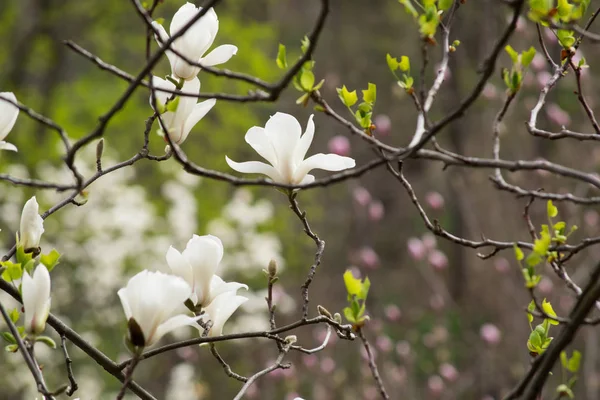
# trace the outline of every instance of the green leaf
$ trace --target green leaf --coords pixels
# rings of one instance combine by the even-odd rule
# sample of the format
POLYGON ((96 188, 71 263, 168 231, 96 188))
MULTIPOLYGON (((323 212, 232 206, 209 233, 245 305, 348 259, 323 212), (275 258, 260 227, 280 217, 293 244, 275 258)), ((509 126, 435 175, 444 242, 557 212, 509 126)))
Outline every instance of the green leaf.
POLYGON ((279 44, 277 58, 276 57, 276 62, 277 66, 281 69, 286 69, 288 65, 287 62, 286 52, 286 48, 284 44, 279 44))
POLYGON ((9 314, 10 320, 14 323, 16 323, 18 321, 20 314, 18 309, 16 308, 15 308, 11 310, 9 314))
POLYGON ((531 267, 533 267, 537 265, 542 261, 542 257, 538 254, 535 252, 533 252, 529 254, 526 259, 526 264, 531 267))
POLYGON ((524 254, 522 250, 515 244, 514 245, 514 249, 516 260, 519 261, 523 260, 524 256, 524 254))
POLYGON ((405 72, 409 72, 410 70, 410 60, 408 56, 401 56, 401 60, 399 64, 399 67, 401 71, 405 72))
POLYGON ((567 356, 566 351, 562 351, 560 354, 561 365, 566 369, 567 368, 568 360, 567 356))
POLYGON ((566 48, 570 48, 575 42, 574 32, 570 30, 557 30, 556 34, 562 46, 566 48))
POLYGON ((439 0, 438 5, 438 7, 439 9, 444 11, 450 9, 450 8, 453 4, 453 0, 439 0))
MULTIPOLYGON (((557 316, 552 307, 551 303, 546 301, 546 299, 544 299, 542 303, 542 308, 544 312, 548 315, 552 317, 556 317, 557 316)), ((554 320, 548 319, 548 322, 552 325, 558 325, 559 323, 560 322, 554 320)))
POLYGON ((569 4, 568 0, 558 0, 557 9, 557 13, 560 19, 564 22, 569 22, 572 11, 575 5, 569 4))
POLYGON ((368 277, 366 277, 364 281, 361 285, 361 290, 359 295, 357 295, 357 299, 359 299, 365 301, 367 298, 371 283, 368 277))
POLYGON ((161 25, 165 24, 164 23, 164 18, 157 18, 155 19, 154 20, 154 21, 161 25))
POLYGON ((303 89, 307 91, 312 91, 315 81, 315 77, 312 71, 308 70, 303 70, 301 73, 300 79, 300 83, 303 89))
POLYGON ((550 200, 548 200, 547 205, 547 212, 548 218, 553 218, 557 216, 558 215, 558 211, 557 207, 554 206, 552 201, 550 200))
POLYGON ((10 344, 5 347, 5 351, 8 352, 16 353, 18 350, 18 345, 16 344, 10 344))
POLYGON ((10 344, 15 344, 17 343, 15 337, 9 332, 1 332, 0 334, 5 341, 10 344))
POLYGON ((579 371, 581 358, 581 354, 579 351, 575 350, 574 349, 572 357, 569 359, 566 367, 569 371, 573 373, 577 373, 579 371))
POLYGON ((533 323, 533 315, 530 313, 536 310, 535 302, 532 300, 529 304, 527 308, 528 311, 527 316, 529 324, 531 324, 532 321, 533 323))
POLYGON ((348 307, 345 307, 343 310, 344 315, 346 319, 349 323, 355 324, 357 322, 355 318, 354 317, 352 310, 348 307))
POLYGON ((304 36, 304 37, 301 42, 301 49, 302 53, 306 53, 310 45, 310 38, 309 40, 308 36, 304 36))
POLYGON ((33 259, 32 253, 25 253, 23 246, 17 246, 16 258, 17 262, 23 265, 24 265, 28 262, 33 259))
POLYGON ((44 344, 53 349, 56 349, 56 342, 51 338, 47 336, 37 336, 35 340, 36 342, 40 342, 44 344))
POLYGON ((365 102, 371 105, 375 103, 376 99, 376 85, 372 83, 368 83, 368 89, 366 90, 362 90, 363 98, 364 102, 365 102))
POLYGON ((517 52, 509 45, 508 44, 505 48, 506 53, 507 52, 511 59, 513 63, 513 64, 517 64, 518 62, 519 57, 517 52))
POLYGON ((55 266, 59 264, 59 259, 61 255, 57 250, 53 249, 53 250, 46 254, 41 255, 40 260, 40 262, 46 266, 49 272, 53 270, 55 266))
POLYGON ((325 81, 325 79, 322 79, 320 82, 313 87, 313 91, 319 90, 323 85, 325 81))
POLYGON ((358 296, 361 292, 363 286, 360 279, 355 278, 350 270, 348 270, 344 273, 343 277, 347 292, 351 296, 358 296))
POLYGON ((178 95, 177 97, 169 102, 168 102, 166 106, 166 110, 172 112, 176 112, 177 109, 179 104, 180 98, 178 95))
POLYGON ((415 19, 419 15, 417 11, 412 4, 411 0, 399 0, 400 4, 402 4, 405 8, 406 12, 413 16, 415 19))
POLYGON ((2 278, 8 282, 12 282, 13 280, 17 280, 21 278, 23 273, 23 268, 22 270, 21 264, 17 263, 16 264, 8 261, 2 263, 0 264, 7 269, 2 273, 2 278))
POLYGON ((399 63, 397 59, 393 57, 388 53, 386 56, 386 61, 390 70, 393 72, 397 70, 399 67, 399 63))
POLYGON ((539 332, 537 330, 533 330, 535 331, 532 331, 529 337, 529 342, 533 348, 542 350, 541 349, 542 343, 542 339, 539 332))
POLYGON ((296 104, 301 104, 305 106, 306 106, 310 98, 310 94, 308 93, 304 93, 303 95, 299 97, 296 101, 296 104))
POLYGON ((556 392, 560 394, 560 398, 564 397, 562 396, 567 396, 571 399, 574 399, 575 397, 573 391, 565 384, 561 384, 557 387, 556 392))
POLYGON ((527 51, 524 51, 521 55, 521 64, 526 68, 530 65, 536 53, 536 51, 534 47, 530 47, 527 51))
POLYGON ((355 90, 351 92, 349 92, 345 85, 340 89, 338 88, 336 89, 340 99, 341 99, 342 103, 348 107, 352 107, 358 100, 358 97, 355 90))

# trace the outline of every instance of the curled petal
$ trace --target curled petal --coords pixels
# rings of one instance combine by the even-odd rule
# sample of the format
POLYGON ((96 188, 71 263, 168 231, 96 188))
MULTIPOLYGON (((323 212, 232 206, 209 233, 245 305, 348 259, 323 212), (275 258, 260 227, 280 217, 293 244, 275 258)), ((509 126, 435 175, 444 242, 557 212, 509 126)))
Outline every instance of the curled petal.
POLYGON ((307 173, 313 169, 319 169, 331 171, 340 171, 346 169, 355 167, 355 160, 351 158, 341 156, 334 154, 317 154, 308 158, 301 163, 296 170, 294 176, 294 181, 297 182, 301 181, 307 173))
MULTIPOLYGON (((169 40, 169 36, 163 26, 157 22, 153 20, 152 25, 157 33, 155 36, 155 39, 159 46, 163 47, 163 43, 169 40)), ((174 70, 175 65, 177 61, 176 55, 172 51, 168 50, 164 53, 166 53, 168 59, 172 70, 174 70)))
MULTIPOLYGON (((14 126, 19 113, 19 109, 15 105, 3 100, 0 100, 0 140, 2 140, 7 136, 14 126)), ((9 100, 14 103, 18 102, 13 92, 1 92, 0 97, 9 100)))
POLYGON ((213 50, 206 56, 201 59, 200 62, 202 65, 211 66, 222 64, 228 61, 231 57, 237 53, 238 49, 235 45, 222 45, 217 47, 213 50))
POLYGON ((7 150, 17 152, 18 150, 16 146, 10 143, 4 141, 0 141, 0 150, 7 150))
POLYGON ((191 317, 186 315, 177 315, 170 318, 159 325, 152 336, 146 339, 146 346, 151 346, 155 343, 166 334, 177 328, 184 326, 194 326, 198 320, 202 318, 202 316, 191 317))
POLYGON ((172 274, 182 277, 193 289, 194 279, 192 268, 188 261, 181 253, 171 246, 168 250, 166 256, 166 260, 168 265, 171 270, 172 274))
POLYGON ((221 335, 225 323, 237 309, 241 304, 245 303, 248 299, 242 296, 238 296, 233 292, 229 291, 217 296, 205 310, 208 317, 212 321, 213 325, 208 335, 212 337, 221 335))
POLYGON ((277 156, 274 151, 273 147, 268 137, 264 128, 255 126, 248 130, 245 136, 246 141, 255 151, 272 165, 275 166, 277 165, 277 156))
POLYGON ((305 157, 307 152, 311 145, 314 137, 315 127, 313 119, 314 115, 311 115, 308 120, 307 127, 305 132, 299 140, 298 144, 294 151, 294 161, 295 165, 299 165, 303 161, 305 157))
POLYGON ((183 128, 182 135, 177 143, 179 144, 183 142, 187 137, 192 128, 213 108, 216 103, 216 99, 209 99, 196 104, 188 116, 184 124, 183 128))
POLYGON ((277 170, 270 165, 265 163, 256 161, 252 161, 244 162, 240 163, 233 161, 226 156, 226 161, 231 168, 239 172, 246 173, 255 173, 262 174, 266 175, 274 181, 277 182, 284 183, 280 176, 277 170))

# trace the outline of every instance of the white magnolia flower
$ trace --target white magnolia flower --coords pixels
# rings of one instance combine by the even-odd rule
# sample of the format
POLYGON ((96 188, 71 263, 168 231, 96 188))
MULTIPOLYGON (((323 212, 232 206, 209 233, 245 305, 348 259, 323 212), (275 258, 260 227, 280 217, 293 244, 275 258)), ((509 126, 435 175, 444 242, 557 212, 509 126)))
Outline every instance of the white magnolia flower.
POLYGON ((312 183, 315 177, 307 173, 313 169, 320 169, 332 171, 338 171, 354 167, 356 162, 351 158, 333 154, 317 154, 304 159, 313 140, 315 127, 312 114, 309 119, 305 133, 301 137, 301 127, 297 119, 288 114, 278 112, 268 120, 264 128, 260 127, 253 127, 248 130, 245 137, 246 142, 261 156, 271 164, 255 161, 239 163, 233 161, 226 156, 226 161, 232 169, 244 173, 258 173, 266 175, 277 183, 298 185, 312 183))
POLYGON ((212 326, 209 332, 210 337, 223 335, 222 334, 223 327, 225 323, 237 309, 242 304, 249 300, 245 297, 236 295, 235 291, 228 291, 221 294, 214 299, 205 309, 204 321, 212 320, 212 326))
POLYGON ((27 271, 23 271, 22 284, 22 297, 25 314, 24 321, 26 331, 35 335, 42 333, 44 330, 46 321, 48 317, 50 308, 50 287, 51 285, 49 272, 43 264, 39 264, 33 273, 32 278, 27 271))
POLYGON ((19 245, 23 247, 26 250, 39 248, 41 236, 44 231, 43 220, 39 213, 39 207, 35 195, 25 203, 22 213, 20 222, 19 241, 19 245))
MULTIPOLYGON (((189 60, 207 66, 211 66, 224 63, 237 53, 237 47, 233 45, 222 45, 217 47, 205 57, 202 57, 212 45, 216 37, 219 27, 219 22, 215 12, 212 7, 182 35, 171 44, 171 48, 189 60)), ((188 2, 180 8, 173 17, 170 27, 170 34, 174 35, 201 11, 202 7, 195 8, 194 4, 188 2)), ((189 64, 171 51, 166 51, 171 67, 173 75, 185 79, 191 79, 197 75, 200 69, 189 64)), ((153 26, 160 37, 156 38, 159 45, 168 40, 169 36, 162 25, 157 22, 152 22, 153 26)))
POLYGON ((167 263, 173 274, 182 277, 192 288, 190 299, 194 304, 206 307, 219 295, 225 292, 231 292, 235 293, 238 289, 243 288, 248 289, 247 285, 235 282, 225 282, 218 276, 215 273, 223 257, 223 246, 221 240, 215 236, 209 235, 201 236, 193 235, 192 239, 189 240, 185 249, 182 253, 171 246, 167 252, 166 257, 167 263))
POLYGON ((133 324, 129 321, 129 338, 134 346, 141 347, 151 346, 167 333, 182 326, 188 325, 193 326, 200 317, 191 317, 184 314, 185 310, 183 304, 189 297, 191 293, 191 287, 180 277, 162 273, 144 270, 131 278, 126 287, 119 290, 118 294, 128 321, 133 320, 139 329, 132 329, 133 324))
MULTIPOLYGON (((0 150, 6 150, 17 151, 17 148, 13 144, 3 141, 12 129, 15 123, 19 113, 19 108, 8 102, 0 99, 0 150)), ((15 103, 18 102, 13 92, 0 92, 0 97, 10 100, 15 103)))
MULTIPOLYGON (((167 111, 161 114, 161 120, 164 126, 160 126, 162 130, 167 130, 170 137, 173 142, 180 144, 186 139, 192 129, 212 108, 216 104, 216 99, 209 99, 199 103, 195 97, 183 96, 179 96, 169 103, 177 106, 175 111, 167 111)), ((188 93, 199 93, 201 85, 197 76, 192 79, 183 83, 182 91, 188 93)), ((163 111, 168 100, 172 95, 167 92, 155 91, 155 98, 159 111, 163 111)), ((154 87, 165 89, 171 91, 176 89, 175 85, 171 82, 157 77, 153 77, 152 83, 154 87)), ((150 96, 150 105, 154 107, 152 100, 150 96)))

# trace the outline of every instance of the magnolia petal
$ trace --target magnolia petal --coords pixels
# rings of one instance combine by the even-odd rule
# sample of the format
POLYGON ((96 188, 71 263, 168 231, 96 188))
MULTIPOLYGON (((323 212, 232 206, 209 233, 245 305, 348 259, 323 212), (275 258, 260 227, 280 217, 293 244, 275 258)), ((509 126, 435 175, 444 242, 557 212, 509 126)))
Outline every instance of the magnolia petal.
POLYGON ((33 319, 35 315, 35 290, 36 292, 35 284, 32 278, 27 271, 23 272, 21 287, 24 312, 24 319, 26 328, 29 332, 33 329, 32 325, 33 319))
POLYGON ((204 304, 210 295, 210 283, 223 256, 223 245, 219 238, 211 235, 206 235, 202 236, 194 235, 187 245, 182 255, 187 259, 191 266, 194 274, 195 292, 198 297, 197 301, 201 304, 204 304))
POLYGON ((304 185, 309 184, 315 181, 315 177, 313 175, 307 174, 298 184, 300 185, 304 185))
POLYGON ((314 115, 311 115, 308 120, 307 127, 305 132, 299 140, 298 144, 294 151, 294 163, 297 167, 304 159, 308 150, 312 143, 314 137, 315 127, 313 119, 314 115))
POLYGON ((237 54, 238 48, 233 45, 221 45, 212 50, 208 55, 200 59, 200 64, 207 66, 212 66, 222 64, 226 62, 233 57, 233 55, 237 54))
POLYGON ((128 321, 132 316, 132 312, 131 308, 129 304, 129 298, 127 295, 127 289, 125 288, 121 288, 117 293, 120 299, 126 318, 128 321))
POLYGON ((214 275, 211 280, 210 285, 210 297, 208 300, 206 305, 210 304, 216 297, 223 293, 228 292, 235 292, 242 288, 248 290, 248 286, 244 284, 236 282, 225 282, 223 279, 216 275, 214 275))
POLYGON ((179 144, 185 141, 190 132, 197 123, 213 108, 216 103, 216 99, 208 99, 195 105, 185 122, 183 127, 182 134, 178 142, 179 144))
POLYGON ((202 316, 192 317, 185 315, 177 315, 168 319, 159 325, 151 336, 146 339, 146 347, 151 346, 157 342, 166 334, 170 332, 175 329, 179 328, 183 326, 193 326, 202 316))
MULTIPOLYGON (((206 49, 211 47, 215 39, 219 29, 219 21, 215 10, 211 7, 203 17, 201 18, 202 24, 205 24, 208 31, 210 35, 210 39, 207 44, 206 49)), ((199 6, 199 10, 203 9, 199 6)))
POLYGON ((170 246, 166 254, 166 260, 172 274, 181 277, 191 286, 193 291, 194 285, 194 277, 192 268, 187 259, 177 250, 171 246, 170 246))
POLYGON ((35 270, 32 277, 25 270, 22 279, 22 296, 25 313, 25 326, 28 332, 35 334, 41 333, 44 329, 50 306, 50 276, 46 267, 41 263, 35 270))
POLYGON ((340 171, 346 169, 355 167, 355 160, 351 158, 341 156, 334 154, 316 154, 303 161, 297 168, 294 174, 294 182, 300 182, 308 172, 314 169, 319 169, 331 171, 340 171))
POLYGON ((213 324, 209 334, 210 337, 219 336, 222 334, 223 327, 225 323, 237 309, 241 304, 245 303, 248 299, 242 296, 238 296, 233 292, 229 291, 217 296, 209 306, 205 308, 206 313, 213 324))
MULTIPOLYGON (((159 46, 163 48, 163 43, 169 40, 169 36, 163 26, 157 22, 153 20, 152 25, 155 30, 156 34, 155 35, 155 39, 159 46)), ((172 51, 168 50, 164 52, 166 53, 168 59, 172 70, 174 69, 177 59, 176 55, 172 51)))
POLYGON ((267 135, 273 144, 276 153, 280 161, 283 159, 289 159, 292 155, 301 135, 301 126, 296 118, 289 114, 278 112, 266 122, 265 128, 267 135))
POLYGON ((185 26, 199 11, 194 4, 188 2, 180 7, 173 17, 171 21, 170 28, 170 34, 173 35, 175 34, 185 26))
POLYGON ((264 128, 255 126, 248 130, 245 136, 245 140, 255 151, 272 165, 275 167, 277 164, 277 156, 274 151, 273 147, 269 138, 268 137, 264 128))
MULTIPOLYGON (((159 89, 163 89, 172 91, 176 89, 175 85, 171 82, 155 76, 152 76, 152 86, 159 89)), ((166 92, 155 90, 155 96, 156 102, 160 107, 164 107, 166 102, 170 98, 171 94, 166 92)), ((154 109, 154 105, 152 100, 152 96, 149 97, 150 106, 154 109)))
POLYGON ((20 222, 19 237, 19 245, 27 249, 39 247, 39 242, 44 231, 43 220, 39 214, 39 207, 35 195, 24 204, 20 222))
POLYGON ((16 146, 10 143, 4 141, 0 141, 0 150, 7 150, 17 152, 18 150, 16 146))
POLYGON ((255 173, 267 175, 270 178, 275 182, 284 183, 279 174, 277 170, 270 165, 262 162, 254 161, 242 162, 240 163, 233 161, 226 156, 226 161, 231 168, 239 172, 244 173, 255 173))
MULTIPOLYGON (((14 126, 19 113, 19 109, 15 105, 3 100, 0 100, 0 140, 2 140, 7 136, 14 126)), ((13 92, 1 92, 0 97, 9 100, 14 103, 18 103, 16 97, 13 92)))

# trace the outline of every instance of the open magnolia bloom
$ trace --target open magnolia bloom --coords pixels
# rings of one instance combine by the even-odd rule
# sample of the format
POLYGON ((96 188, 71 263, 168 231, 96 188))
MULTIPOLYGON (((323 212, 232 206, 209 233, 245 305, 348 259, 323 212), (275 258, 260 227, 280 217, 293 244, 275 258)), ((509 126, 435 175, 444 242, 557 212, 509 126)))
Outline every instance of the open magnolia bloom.
MULTIPOLYGON (((237 47, 233 45, 222 45, 215 48, 206 57, 202 57, 212 45, 216 37, 219 27, 219 23, 216 12, 211 8, 182 35, 171 44, 171 48, 190 61, 199 63, 205 66, 211 66, 224 63, 237 53, 237 47)), ((195 77, 201 68, 189 64, 172 51, 166 51, 171 67, 173 75, 187 80, 195 77)), ((202 7, 196 8, 194 4, 188 2, 180 8, 174 15, 170 25, 170 34, 174 35, 200 12, 202 7)), ((151 23, 158 34, 157 41, 159 45, 168 40, 169 36, 163 26, 157 22, 151 23)))
POLYGON ((44 231, 43 220, 39 213, 39 206, 35 196, 28 200, 25 204, 21 215, 18 245, 23 247, 27 251, 34 251, 39 248, 40 239, 44 231))
POLYGON ((204 321, 206 322, 209 320, 213 323, 208 335, 210 337, 218 336, 222 335, 223 327, 225 323, 238 308, 242 304, 249 300, 245 297, 236 295, 236 293, 232 291, 228 291, 219 295, 205 308, 204 321))
POLYGON ((201 236, 193 235, 192 239, 189 240, 185 249, 182 253, 171 246, 167 252, 166 257, 167 262, 172 274, 182 277, 192 287, 191 294, 189 297, 193 304, 205 307, 209 305, 217 296, 226 292, 236 293, 238 289, 243 288, 248 289, 247 285, 235 282, 224 282, 219 276, 215 275, 217 268, 223 257, 223 246, 221 240, 217 237, 210 235, 201 236))
MULTIPOLYGON (((12 104, 4 100, 0 100, 0 150, 6 150, 17 151, 17 147, 10 143, 3 141, 12 129, 15 123, 19 113, 19 108, 12 104)), ((0 92, 0 97, 10 100, 15 103, 17 102, 16 96, 11 92, 0 92)))
POLYGON ((150 347, 168 332, 185 325, 193 326, 200 317, 191 317, 185 314, 184 301, 188 299, 191 293, 191 287, 180 277, 158 272, 152 272, 144 270, 131 278, 126 287, 119 290, 118 294, 128 321, 130 343, 137 347, 150 347))
MULTIPOLYGON (((172 95, 167 92, 155 91, 156 108, 161 115, 161 119, 162 123, 161 130, 168 132, 169 136, 174 143, 181 144, 187 137, 192 129, 212 108, 216 104, 216 99, 209 99, 199 103, 195 97, 181 96, 177 97, 166 105, 167 101, 172 95)), ((199 93, 201 85, 197 76, 192 79, 184 82, 182 90, 187 93, 199 93)), ((170 90, 175 90, 176 88, 172 82, 157 77, 153 77, 152 83, 154 87, 170 90)), ((151 95, 150 100, 150 105, 154 108, 153 100, 151 95)))
POLYGON ((354 159, 333 154, 317 154, 304 159, 313 140, 315 127, 312 114, 309 119, 305 133, 301 136, 301 127, 297 119, 291 115, 278 112, 269 119, 264 128, 260 127, 253 127, 248 130, 245 137, 246 142, 261 156, 271 164, 255 161, 239 163, 233 161, 226 156, 226 161, 232 169, 244 173, 258 173, 266 175, 277 183, 298 185, 314 182, 314 176, 307 174, 313 169, 321 169, 331 171, 338 171, 354 167, 355 163, 354 159))
POLYGON ((22 297, 24 309, 24 323, 26 332, 37 335, 43 332, 45 328, 45 324, 48 317, 51 303, 50 296, 51 283, 49 273, 46 267, 40 263, 36 268, 31 277, 25 269, 22 278, 22 297))

